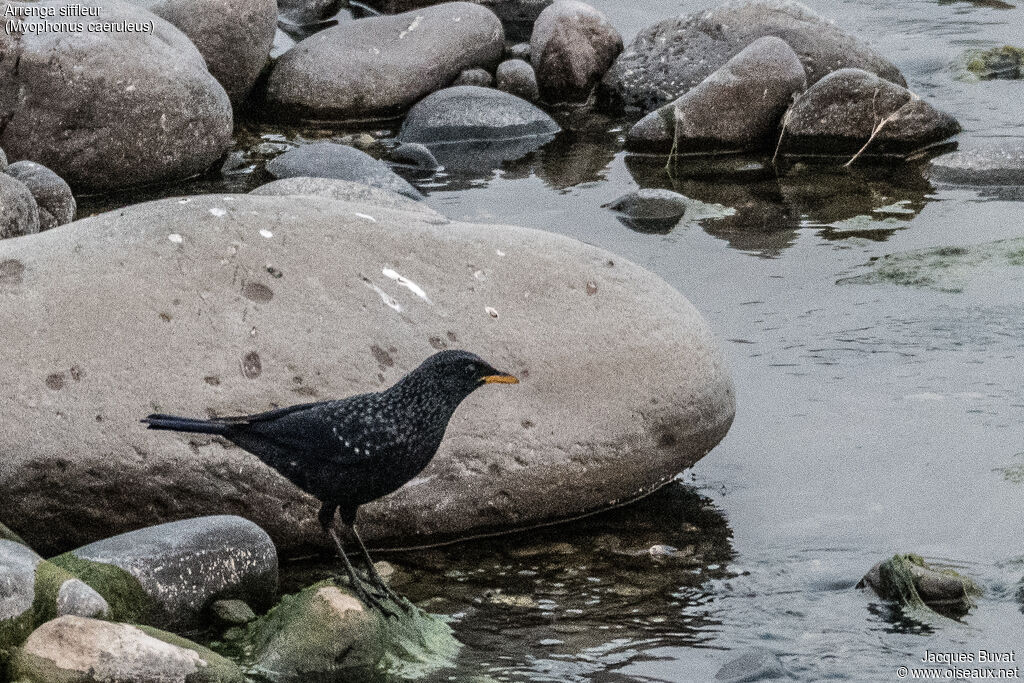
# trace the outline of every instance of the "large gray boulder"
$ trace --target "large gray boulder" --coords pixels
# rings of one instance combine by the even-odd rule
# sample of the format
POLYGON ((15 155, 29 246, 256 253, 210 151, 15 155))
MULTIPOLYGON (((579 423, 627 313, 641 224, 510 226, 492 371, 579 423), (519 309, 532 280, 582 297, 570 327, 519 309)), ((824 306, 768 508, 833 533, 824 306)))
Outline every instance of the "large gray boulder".
POLYGON ((70 186, 58 175, 48 168, 40 164, 27 160, 13 163, 8 166, 5 173, 19 181, 26 186, 34 198, 39 210, 39 230, 46 230, 71 222, 74 218, 77 205, 70 186))
POLYGON ((604 14, 585 3, 574 0, 559 0, 542 11, 536 21, 530 41, 531 61, 536 72, 542 98, 548 102, 578 102, 587 100, 593 88, 609 68, 623 48, 622 36, 604 14))
MULTIPOLYGON (((216 161, 231 144, 232 108, 226 92, 207 70, 205 62, 190 40, 174 26, 144 9, 120 0, 82 0, 78 5, 99 10, 94 22, 148 24, 153 32, 35 31, 23 34, 0 31, 0 54, 17 56, 0 61, 0 119, 6 123, 0 131, 0 142, 11 161, 30 159, 53 170, 77 190, 101 191, 139 184, 180 179, 200 173, 216 161)), ((62 0, 42 0, 32 6, 58 11, 67 4, 62 0)))
POLYGON ((793 100, 806 86, 804 69, 797 55, 783 40, 770 36, 756 40, 703 81, 677 100, 648 114, 631 128, 627 137, 627 148, 635 151, 668 153, 671 149, 679 153, 718 151, 735 151, 763 147, 777 140, 779 120, 793 100))
POLYGON ((870 141, 864 153, 873 155, 884 154, 905 155, 946 139, 960 131, 959 123, 949 114, 939 110, 905 88, 860 69, 843 69, 830 74, 813 85, 798 99, 786 116, 780 149, 784 152, 835 155, 854 155, 870 141))
POLYGON ((367 18, 324 30, 304 40, 278 60, 269 78, 266 95, 268 103, 283 115, 291 114, 314 119, 370 119, 399 115, 424 96, 448 85, 465 69, 496 64, 503 53, 504 36, 500 20, 491 11, 473 3, 453 2, 396 15, 367 18))
POLYGON ((905 85, 905 81, 895 66, 862 42, 850 36, 803 4, 794 0, 732 0, 705 11, 663 20, 640 32, 603 78, 598 94, 601 105, 613 109, 628 109, 649 112, 677 98, 699 83, 756 39, 767 36, 776 36, 786 41, 798 55, 806 70, 808 83, 812 84, 834 70, 846 67, 855 67, 867 70, 900 85, 905 85))
MULTIPOLYGON (((511 40, 528 40, 536 20, 542 11, 554 1, 552 0, 471 0, 493 11, 501 20, 506 36, 511 40)), ((439 0, 368 0, 368 4, 378 8, 387 13, 391 14, 439 4, 439 0)))
POLYGON ((217 513, 242 515, 267 530, 285 556, 329 545, 317 522, 318 503, 256 458, 215 437, 148 431, 136 421, 150 412, 228 415, 385 389, 440 348, 468 348, 523 380, 513 391, 478 391, 459 407, 434 462, 407 487, 360 509, 361 534, 374 546, 450 540, 577 517, 646 494, 700 459, 725 435, 734 415, 734 393, 722 353, 706 323, 686 299, 658 277, 616 255, 552 233, 509 226, 446 223, 371 203, 318 198, 218 194, 164 199, 77 221, 67 228, 0 243, 0 264, 16 277, 0 278, 0 373, 19 398, 7 402, 0 437, 0 519, 19 520, 19 531, 39 548, 62 549, 175 518, 217 513))
POLYGON ((136 610, 131 621, 176 630, 195 628, 201 625, 206 612, 215 600, 239 599, 263 608, 267 608, 277 589, 278 557, 270 537, 254 523, 236 516, 218 515, 167 523, 128 532, 92 543, 53 559, 55 564, 82 575, 102 595, 109 595, 114 602, 115 617, 125 618, 127 611, 136 610), (135 588, 137 605, 116 604, 128 582, 135 588))
POLYGON ((38 206, 30 190, 18 180, 0 172, 0 239, 2 239, 40 232, 40 219, 38 206))
POLYGON ((200 645, 170 633, 151 628, 73 616, 64 616, 48 622, 35 630, 17 653, 11 666, 12 680, 38 682, 45 681, 83 683, 242 683, 246 680, 241 670, 227 659, 200 645))
POLYGON ((423 215, 424 220, 447 222, 446 218, 424 203, 401 194, 393 190, 377 187, 364 183, 332 178, 298 176, 285 178, 267 183, 252 190, 250 194, 264 196, 314 196, 346 201, 363 202, 423 215))
POLYGON ((392 191, 413 199, 418 199, 423 196, 407 181, 390 169, 388 165, 351 146, 327 142, 306 144, 280 155, 267 164, 267 171, 276 178, 318 177, 346 180, 392 191))
POLYGON ((277 0, 133 0, 138 4, 165 19, 182 31, 193 43, 205 60, 209 71, 223 87, 235 108, 242 104, 255 83, 269 56, 277 27, 277 0))

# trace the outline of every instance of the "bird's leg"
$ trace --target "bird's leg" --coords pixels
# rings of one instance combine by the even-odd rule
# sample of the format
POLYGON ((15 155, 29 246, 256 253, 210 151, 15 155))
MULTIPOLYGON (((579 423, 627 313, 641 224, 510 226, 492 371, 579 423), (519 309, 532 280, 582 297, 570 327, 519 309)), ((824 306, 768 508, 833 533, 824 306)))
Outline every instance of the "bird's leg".
POLYGON ((360 577, 351 563, 335 530, 331 527, 329 534, 335 543, 339 554, 343 561, 350 580, 351 587, 360 599, 370 607, 376 609, 389 616, 398 616, 393 611, 380 602, 377 596, 367 589, 363 579, 360 577))
POLYGON ((371 580, 377 588, 383 591, 384 595, 399 605, 408 610, 406 603, 387 583, 379 573, 360 536, 354 523, 350 528, 357 542, 363 557, 366 563, 371 580))

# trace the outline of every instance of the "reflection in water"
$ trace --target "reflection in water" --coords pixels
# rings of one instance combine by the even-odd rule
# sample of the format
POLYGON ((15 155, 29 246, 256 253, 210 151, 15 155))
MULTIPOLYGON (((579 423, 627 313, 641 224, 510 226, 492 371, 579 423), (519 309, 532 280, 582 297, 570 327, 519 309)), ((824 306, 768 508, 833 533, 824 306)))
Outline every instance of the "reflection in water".
MULTIPOLYGON (((695 646, 713 640, 719 623, 708 604, 713 601, 712 582, 732 577, 725 565, 733 558, 730 528, 719 510, 706 498, 677 480, 637 503, 571 523, 485 540, 387 556, 398 569, 395 586, 431 612, 454 615, 456 634, 466 645, 454 679, 481 673, 534 680, 580 680, 595 672, 644 657, 640 652, 667 645, 695 646)), ((315 580, 324 567, 296 566, 285 570, 283 590, 293 591, 315 580)))

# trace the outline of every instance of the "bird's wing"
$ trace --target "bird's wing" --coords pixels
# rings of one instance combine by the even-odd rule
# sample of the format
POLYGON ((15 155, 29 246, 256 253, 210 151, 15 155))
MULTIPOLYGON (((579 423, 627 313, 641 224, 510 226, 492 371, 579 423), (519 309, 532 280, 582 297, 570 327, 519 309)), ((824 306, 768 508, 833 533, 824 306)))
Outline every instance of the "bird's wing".
POLYGON ((209 421, 233 425, 240 425, 271 421, 287 415, 308 410, 331 403, 330 401, 323 401, 318 402, 299 404, 250 415, 218 417, 209 421))

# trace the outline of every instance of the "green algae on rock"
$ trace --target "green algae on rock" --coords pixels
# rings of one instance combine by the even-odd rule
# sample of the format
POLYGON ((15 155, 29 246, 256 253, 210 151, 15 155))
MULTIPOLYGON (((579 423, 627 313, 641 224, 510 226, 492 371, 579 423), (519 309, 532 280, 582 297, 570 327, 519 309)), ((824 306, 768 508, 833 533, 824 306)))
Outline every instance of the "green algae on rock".
POLYGON ((982 594, 982 590, 974 581, 951 568, 930 566, 921 556, 913 554, 896 554, 890 559, 875 565, 857 584, 858 588, 870 587, 880 597, 897 603, 910 615, 927 620, 936 614, 955 618, 966 614, 974 604, 974 598, 982 594))
POLYGON ((156 602, 145 590, 136 578, 123 569, 114 565, 80 558, 69 552, 51 559, 52 563, 74 574, 104 597, 110 605, 112 619, 116 621, 135 623, 144 623, 152 620, 157 610, 156 602))
POLYGON ((965 54, 966 62, 966 69, 981 80, 1004 79, 1014 80, 1024 78, 1024 49, 1008 45, 984 50, 970 50, 965 54))
POLYGON ((872 284, 887 283, 916 286, 944 292, 960 293, 970 281, 980 278, 987 270, 1024 266, 1024 238, 1014 238, 963 247, 942 247, 914 250, 887 255, 871 262, 872 271, 862 275, 839 279, 836 284, 872 284))

